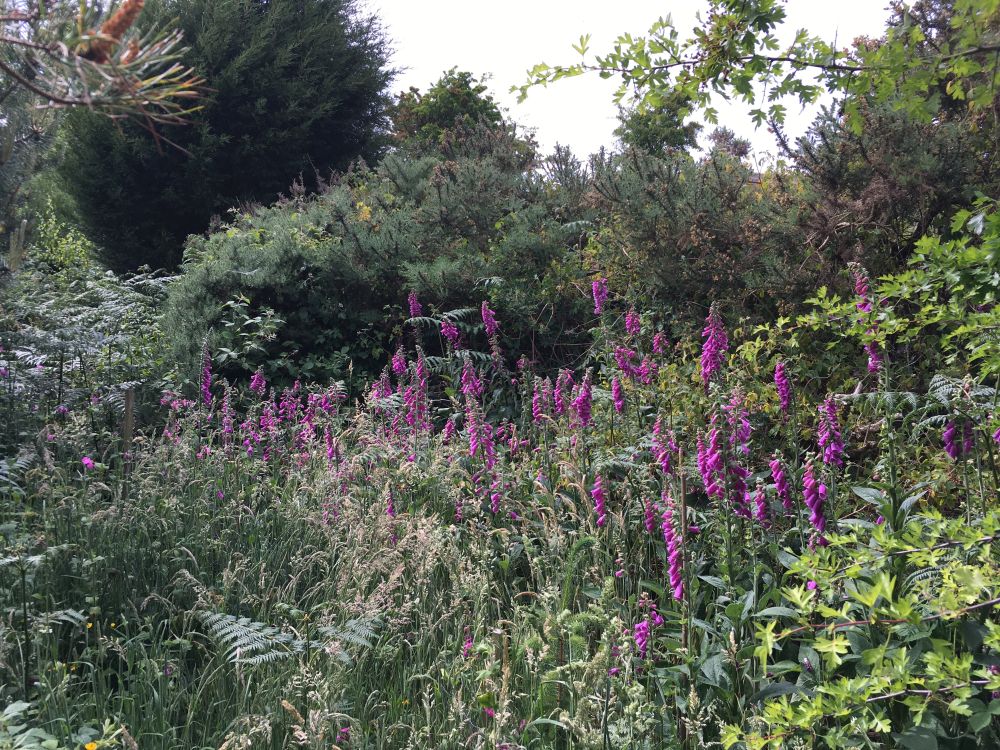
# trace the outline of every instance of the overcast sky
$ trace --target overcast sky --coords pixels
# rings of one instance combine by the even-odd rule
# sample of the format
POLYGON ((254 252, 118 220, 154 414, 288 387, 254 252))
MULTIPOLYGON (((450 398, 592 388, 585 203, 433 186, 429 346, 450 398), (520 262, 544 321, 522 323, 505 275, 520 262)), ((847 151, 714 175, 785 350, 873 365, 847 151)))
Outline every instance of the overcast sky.
MULTIPOLYGON (((533 127, 546 153, 557 143, 568 145, 581 157, 614 143, 612 132, 617 125, 613 94, 617 84, 593 75, 564 80, 544 88, 533 89, 524 103, 518 104, 509 89, 526 81, 526 71, 541 61, 551 65, 575 62, 578 58, 572 47, 582 34, 591 33, 591 54, 605 52, 619 33, 643 34, 659 16, 670 14, 684 39, 696 23, 695 14, 707 6, 705 0, 651 2, 647 0, 502 0, 498 2, 471 2, 467 0, 361 0, 362 5, 380 16, 395 50, 393 65, 402 70, 393 87, 397 93, 413 86, 424 90, 451 67, 490 77, 487 83, 495 97, 518 124, 533 127)), ((784 37, 790 40, 796 29, 805 28, 845 47, 858 35, 878 36, 884 26, 886 0, 841 0, 829 3, 818 0, 788 0, 784 37)), ((764 130, 755 131, 743 105, 728 106, 720 100, 718 106, 723 123, 751 141, 758 152, 774 151, 773 140, 764 130)), ((814 113, 801 113, 794 102, 789 102, 787 129, 792 137, 803 134, 814 113)))

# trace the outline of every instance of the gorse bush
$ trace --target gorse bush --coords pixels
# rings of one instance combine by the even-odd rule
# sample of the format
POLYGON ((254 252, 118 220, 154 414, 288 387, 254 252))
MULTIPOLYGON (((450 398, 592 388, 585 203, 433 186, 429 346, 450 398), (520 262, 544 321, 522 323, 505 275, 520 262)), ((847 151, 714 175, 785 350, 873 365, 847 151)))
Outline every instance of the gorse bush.
MULTIPOLYGON (((988 202, 955 218, 952 240, 926 239, 905 272, 875 279, 859 265, 841 270, 847 297, 821 290, 808 313, 761 326, 737 326, 718 306, 709 308, 700 338, 681 338, 663 326, 663 310, 636 306, 616 278, 591 277, 577 302, 596 326, 580 366, 548 372, 508 345, 511 321, 487 299, 468 297, 460 310, 402 287, 386 297, 400 328, 385 327, 385 369, 371 380, 323 385, 275 382, 280 366, 250 368, 252 330, 272 330, 263 319, 244 328, 239 385, 215 367, 211 342, 189 390, 163 393, 164 423, 137 436, 128 453, 94 452, 90 434, 53 419, 40 464, 21 468, 22 491, 5 496, 0 593, 8 613, 1 635, 2 699, 37 732, 67 746, 212 747, 748 748, 988 748, 1000 743, 1000 587, 994 543, 1000 534, 995 329, 998 214, 988 202)), ((301 206, 279 230, 253 218, 229 231, 247 246, 285 248, 331 206, 360 211, 335 193, 301 206)), ((203 269, 235 249, 210 238, 191 262, 203 269)), ((254 321, 246 302, 239 301, 228 320, 254 321)))
MULTIPOLYGON (((296 379, 350 379, 348 374, 375 375, 393 351, 400 324, 407 316, 401 302, 408 289, 432 299, 441 312, 465 307, 470 289, 479 288, 511 322, 504 330, 505 345, 532 358, 556 363, 578 357, 585 346, 585 333, 575 326, 573 315, 584 310, 578 290, 585 284, 582 266, 566 251, 580 240, 580 228, 573 227, 546 196, 546 184, 532 171, 534 152, 511 131, 481 124, 454 128, 448 141, 433 154, 417 155, 402 152, 388 157, 376 168, 357 167, 317 197, 301 197, 241 216, 218 232, 188 241, 184 274, 171 290, 167 319, 179 360, 196 363, 206 336, 212 349, 233 347, 223 320, 225 304, 242 294, 248 301, 247 314, 252 317, 269 309, 278 320, 274 337, 240 370, 231 368, 226 374, 245 379, 260 365, 268 376, 288 385, 296 379)), ((439 336, 421 342, 434 353, 440 352, 439 336)))

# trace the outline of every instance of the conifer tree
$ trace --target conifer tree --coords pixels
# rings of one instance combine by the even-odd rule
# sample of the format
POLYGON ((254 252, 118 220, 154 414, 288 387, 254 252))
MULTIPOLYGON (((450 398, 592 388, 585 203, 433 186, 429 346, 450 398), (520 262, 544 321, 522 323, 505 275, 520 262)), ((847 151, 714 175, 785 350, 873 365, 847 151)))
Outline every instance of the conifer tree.
POLYGON ((104 259, 112 268, 171 267, 180 262, 184 238, 207 229, 214 215, 227 220, 230 209, 254 203, 271 203, 301 178, 307 188, 356 159, 376 159, 386 138, 386 87, 394 74, 387 66, 388 46, 376 18, 360 14, 353 0, 161 0, 147 3, 140 25, 175 24, 190 47, 183 60, 205 78, 208 94, 186 125, 160 128, 157 140, 130 123, 113 123, 87 112, 73 112, 68 120, 71 147, 61 170, 80 207, 90 235, 104 248, 104 259))

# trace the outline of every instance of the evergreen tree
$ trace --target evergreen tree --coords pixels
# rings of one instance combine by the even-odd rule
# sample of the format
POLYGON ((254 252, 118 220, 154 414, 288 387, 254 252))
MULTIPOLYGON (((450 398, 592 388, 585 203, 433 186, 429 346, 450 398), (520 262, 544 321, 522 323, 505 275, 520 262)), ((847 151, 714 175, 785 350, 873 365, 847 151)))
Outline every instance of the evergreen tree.
POLYGON ((300 178, 311 188, 331 170, 344 168, 356 158, 376 159, 384 142, 387 127, 385 89, 394 74, 387 66, 388 46, 376 18, 359 15, 353 0, 163 0, 148 3, 140 22, 145 28, 175 23, 191 48, 183 60, 206 79, 210 94, 186 126, 160 128, 157 138, 131 123, 115 124, 82 110, 69 116, 71 147, 61 170, 78 202, 90 233, 104 248, 104 261, 117 270, 145 264, 167 268, 179 262, 185 236, 206 230, 212 217, 249 203, 270 203, 300 178))

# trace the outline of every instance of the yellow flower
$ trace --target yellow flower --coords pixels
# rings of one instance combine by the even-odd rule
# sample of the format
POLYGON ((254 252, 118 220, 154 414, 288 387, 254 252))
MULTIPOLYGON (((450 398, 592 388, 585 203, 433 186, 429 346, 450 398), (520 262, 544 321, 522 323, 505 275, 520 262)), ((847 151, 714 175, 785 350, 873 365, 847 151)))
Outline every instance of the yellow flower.
POLYGON ((86 624, 87 629, 92 629, 93 627, 93 623, 91 622, 87 622, 87 626, 86 624))
POLYGON ((84 750, 97 750, 98 746, 96 742, 89 742, 84 745, 84 750))

